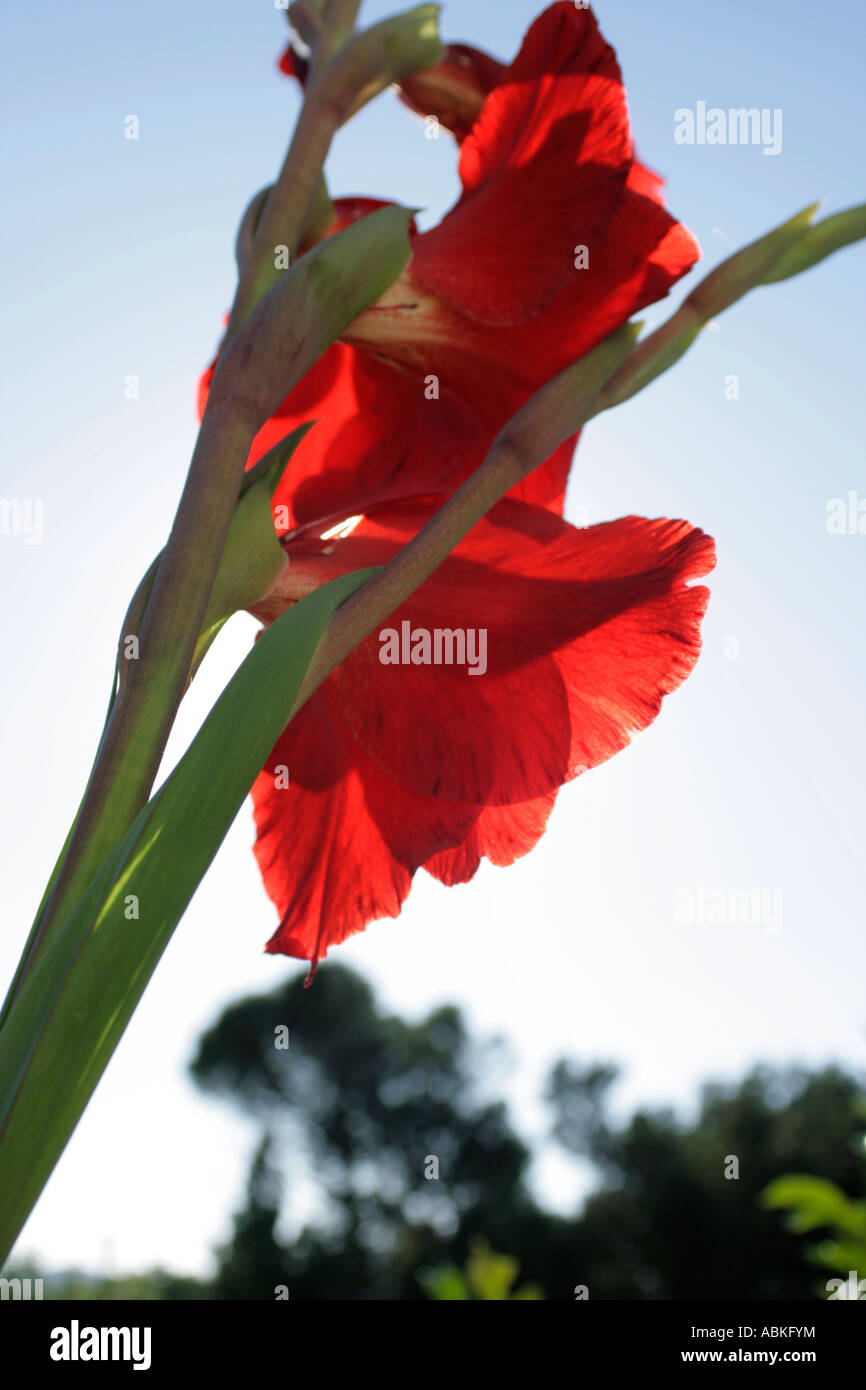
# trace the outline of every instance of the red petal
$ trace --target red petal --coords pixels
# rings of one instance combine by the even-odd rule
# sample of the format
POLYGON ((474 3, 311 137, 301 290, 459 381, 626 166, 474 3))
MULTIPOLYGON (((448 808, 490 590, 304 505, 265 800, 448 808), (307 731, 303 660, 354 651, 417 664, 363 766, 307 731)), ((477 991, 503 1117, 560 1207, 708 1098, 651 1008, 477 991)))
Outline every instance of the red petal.
POLYGON ((530 850, 544 831, 556 793, 521 806, 478 809, 415 794, 381 772, 349 737, 326 682, 285 731, 252 789, 257 837, 255 851, 266 889, 280 916, 280 924, 266 950, 318 962, 330 948, 376 919, 398 916, 416 870, 422 866, 448 885, 472 878, 483 855, 504 866, 530 850), (275 770, 288 768, 289 786, 277 788, 275 770))
POLYGON ((481 859, 486 858, 497 867, 507 867, 532 849, 545 830, 558 793, 551 792, 534 800, 513 805, 483 807, 469 834, 457 848, 442 851, 425 862, 424 867, 432 876, 449 886, 469 881, 478 869, 481 859))
POLYGON ((627 185, 632 191, 652 199, 661 205, 665 204, 663 192, 665 183, 663 176, 645 166, 635 159, 630 170, 627 185))
MULTIPOLYGON (((254 789, 260 869, 283 922, 267 949, 313 958, 375 918, 398 915, 415 870, 422 865, 447 884, 472 877, 482 856, 503 865, 526 853, 542 834, 560 783, 611 756, 654 718, 664 695, 678 686, 695 662, 707 591, 687 584, 712 566, 712 541, 683 522, 628 519, 578 531, 537 507, 500 503, 386 625, 398 628, 405 617, 416 627, 488 627, 488 671, 474 678, 460 666, 382 666, 377 632, 344 662, 285 732, 254 789), (272 770, 282 762, 290 769, 290 789, 276 790, 272 770)), ((337 545, 344 568, 384 561, 428 517, 439 499, 384 508, 337 545)))
MULTIPOLYGON (((645 727, 656 716, 663 696, 682 682, 698 655, 700 622, 709 593, 686 583, 713 565, 713 542, 686 523, 630 518, 578 531, 542 509, 507 500, 493 509, 422 586, 378 630, 401 628, 487 630, 487 674, 470 676, 465 665, 382 665, 378 632, 352 653, 334 675, 335 694, 358 744, 384 772, 418 793, 479 805, 525 802, 551 791, 581 768, 595 766, 628 743, 631 732, 645 727)), ((382 562, 420 528, 437 504, 435 500, 386 507, 367 519, 341 544, 342 564, 349 569, 382 562)))
MULTIPOLYGON (((248 468, 301 423, 315 419, 315 427, 304 437, 275 492, 272 505, 287 508, 286 531, 321 518, 359 513, 390 499, 455 489, 483 460, 500 425, 524 403, 525 392, 486 393, 486 408, 478 417, 447 382, 440 381, 439 399, 426 399, 424 377, 406 372, 390 362, 338 343, 328 350, 258 433, 246 464, 248 468)), ((513 492, 515 496, 561 512, 574 440, 565 444, 513 492)), ((199 383, 199 416, 203 411, 214 369, 208 368, 199 383)))
MULTIPOLYGON (((523 353, 534 365, 536 372, 553 376, 571 361, 579 359, 640 310, 666 296, 674 283, 691 268, 700 255, 700 248, 691 233, 652 198, 628 189, 607 236, 596 249, 590 248, 590 268, 574 272, 574 278, 544 313, 526 324, 520 335, 523 353)), ((476 351, 480 350, 477 333, 472 333, 476 351)), ((503 341, 513 335, 500 334, 503 341)))
MULTIPOLYGON (((582 357, 641 308, 664 297, 701 254, 693 237, 656 200, 628 188, 606 235, 588 243, 588 268, 571 267, 569 280, 542 312, 514 327, 499 327, 464 314, 448 302, 431 300, 414 282, 415 259, 395 292, 357 318, 345 335, 353 342, 384 352, 411 370, 435 374, 442 388, 460 395, 493 432, 551 377, 582 357)), ((417 238, 414 249, 421 248, 430 232, 417 238)))
POLYGON ((266 887, 281 916, 281 924, 266 949, 316 961, 332 945, 376 918, 397 916, 410 887, 411 875, 395 860, 366 809, 366 795, 360 772, 358 755, 339 716, 335 717, 326 695, 318 691, 286 730, 252 789, 257 836, 255 852, 266 887), (277 788, 273 769, 287 767, 289 786, 277 788))
POLYGON ((338 513, 355 514, 389 498, 454 488, 485 456, 489 440, 460 398, 446 389, 436 401, 425 400, 423 381, 390 364, 341 344, 331 347, 256 437, 249 461, 253 462, 301 422, 315 418, 318 422, 302 442, 274 495, 274 506, 288 506, 293 527, 338 513))
POLYGON ((397 916, 411 886, 412 875, 426 858, 449 852, 469 838, 479 810, 416 795, 384 775, 354 742, 334 702, 330 681, 308 702, 281 737, 252 789, 257 837, 255 852, 266 888, 280 915, 280 925, 266 949, 317 962, 333 946, 374 920, 397 916), (274 772, 287 767, 289 786, 277 788, 274 772))
POLYGON ((303 88, 305 86, 310 62, 295 51, 290 43, 279 59, 278 66, 281 72, 288 76, 296 79, 303 88))
POLYGON ((462 146, 460 168, 464 195, 442 224, 418 239, 412 266, 413 279, 486 324, 512 325, 538 313, 573 275, 573 245, 590 240, 599 241, 621 201, 631 161, 631 145, 624 91, 614 52, 600 35, 593 15, 563 0, 543 13, 530 29, 518 56, 487 99, 472 133, 462 146))
MULTIPOLYGON (((346 331, 345 340, 387 357, 413 375, 435 376, 441 388, 466 401, 488 441, 542 384, 589 351, 642 307, 663 297, 700 255, 694 237, 663 208, 660 178, 632 159, 625 100, 615 60, 589 12, 558 3, 533 24, 519 56, 490 95, 460 161, 466 189, 460 202, 438 227, 413 239, 413 258, 405 274, 346 331)), ((560 461, 517 495, 556 507, 567 471, 560 461), (544 477, 545 492, 534 491, 544 477)))

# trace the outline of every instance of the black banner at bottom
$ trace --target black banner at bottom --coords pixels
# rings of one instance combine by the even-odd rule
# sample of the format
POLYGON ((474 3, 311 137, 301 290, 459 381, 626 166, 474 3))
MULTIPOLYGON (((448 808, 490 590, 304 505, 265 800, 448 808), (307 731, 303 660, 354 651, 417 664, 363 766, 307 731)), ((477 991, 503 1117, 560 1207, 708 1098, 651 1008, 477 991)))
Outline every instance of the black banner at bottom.
POLYGON ((575 1301, 567 1307, 534 1302, 511 1311, 505 1324, 462 1311, 449 1315, 436 1303, 403 1304, 399 1317, 374 1301, 339 1304, 293 1302, 290 1298, 269 1303, 0 1301, 0 1333, 8 1367, 45 1374, 51 1379, 136 1374, 157 1377, 192 1368, 225 1377, 273 1368, 285 1374, 319 1356, 330 1375, 342 1363, 371 1373, 377 1364, 429 1374, 439 1361, 450 1375, 456 1370, 452 1337, 461 1344, 460 1361, 467 1365, 466 1337, 483 1333, 470 1358, 496 1363, 499 1352, 509 1356, 523 1337, 539 1358, 550 1354, 552 1339, 567 1338, 574 1371, 592 1368, 594 1373, 714 1366, 806 1367, 821 1372, 855 1369, 863 1357, 866 1312, 840 1310, 834 1302, 738 1303, 651 1303, 575 1301))

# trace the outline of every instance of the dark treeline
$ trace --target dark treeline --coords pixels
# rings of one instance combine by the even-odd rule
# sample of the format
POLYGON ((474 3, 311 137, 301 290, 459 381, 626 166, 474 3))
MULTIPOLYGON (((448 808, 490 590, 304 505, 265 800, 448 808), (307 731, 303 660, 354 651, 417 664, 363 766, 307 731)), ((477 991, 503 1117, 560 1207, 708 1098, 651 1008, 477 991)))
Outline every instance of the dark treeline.
POLYGON ((814 1072, 757 1068, 737 1085, 705 1085, 696 1117, 686 1123, 671 1111, 641 1110, 620 1124, 610 1117, 609 1094, 617 1069, 565 1059, 554 1067, 545 1086, 552 1138, 566 1153, 594 1165, 597 1187, 578 1213, 564 1218, 543 1208, 527 1182, 532 1153, 513 1126, 505 1103, 489 1094, 493 1045, 471 1039, 458 1009, 444 1005, 416 1024, 381 1011, 366 981, 342 965, 328 965, 305 995, 301 975, 271 994, 246 999, 228 1008, 200 1041, 191 1072, 201 1088, 227 1099, 261 1126, 261 1139, 249 1172, 246 1200, 209 1283, 156 1274, 116 1287, 79 1287, 78 1296, 273 1300, 279 1287, 293 1299, 424 1299, 424 1272, 446 1266, 462 1267, 479 1238, 520 1261, 520 1281, 539 1285, 548 1299, 574 1299, 576 1286, 585 1286, 591 1299, 807 1299, 821 1296, 827 1276, 807 1260, 814 1238, 791 1235, 779 1213, 764 1209, 759 1194, 772 1179, 790 1172, 817 1174, 836 1183, 853 1198, 864 1196, 862 1084, 858 1078, 832 1067, 814 1072), (317 1194, 302 1225, 280 1238, 283 1197, 300 1180, 317 1194))

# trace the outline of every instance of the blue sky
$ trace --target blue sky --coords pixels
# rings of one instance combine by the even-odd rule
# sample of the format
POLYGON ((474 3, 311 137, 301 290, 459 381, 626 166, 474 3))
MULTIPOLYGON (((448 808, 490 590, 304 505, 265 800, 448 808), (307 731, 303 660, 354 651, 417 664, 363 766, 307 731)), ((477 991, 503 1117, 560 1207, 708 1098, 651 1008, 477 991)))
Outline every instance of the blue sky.
MULTIPOLYGON (((715 535, 719 551, 702 657, 694 674, 632 748, 564 790, 542 845, 511 870, 484 869, 470 886, 448 891, 420 876, 402 918, 375 925, 334 954, 364 971, 390 1006, 415 1014, 446 998, 462 1003, 476 1028, 505 1032, 512 1046, 514 1103, 531 1134, 544 1126, 534 1098, 543 1071, 558 1054, 619 1060, 626 1071, 617 1102, 690 1102, 703 1076, 735 1076, 754 1059, 866 1062, 866 1008, 863 1003, 863 582, 866 536, 827 534, 827 502, 866 489, 862 355, 865 250, 855 247, 797 280, 757 292, 724 316, 673 373, 584 432, 571 486, 569 510, 596 522, 629 512, 686 517, 715 535), (782 924, 684 926, 675 909, 683 895, 733 889, 781 893, 782 924), (739 399, 724 396, 728 376, 739 378, 739 399)), ((104 711, 113 646, 129 594, 165 538, 195 437, 195 387, 232 296, 234 229, 248 199, 279 167, 298 102, 276 68, 286 21, 266 0, 151 0, 145 7, 81 1, 59 18, 42 7, 20 6, 4 14, 3 445, 0 496, 43 500, 44 543, 0 535, 4 807, 0 970, 9 975, 86 777, 104 711), (140 140, 124 140, 124 117, 139 117, 140 140), (123 397, 128 376, 139 377, 139 399, 123 397)), ((245 807, 182 926, 19 1246, 48 1263, 131 1268, 155 1262, 202 1271, 240 1193, 252 1133, 187 1085, 182 1073, 197 1034, 238 993, 277 985, 296 965, 261 953, 274 921, 250 852, 253 825, 245 807)), ((597 5, 601 26, 620 54, 640 156, 667 176, 669 204, 701 240, 705 268, 820 196, 829 212, 863 200, 863 6, 684 6, 630 2, 597 5), (697 104, 783 110, 783 151, 775 158, 752 146, 676 145, 674 112, 697 104)), ((332 192, 387 197, 424 208, 423 226, 446 211, 457 190, 452 142, 424 140, 423 126, 386 95, 342 133, 327 168, 332 192)), ((522 0, 464 0, 444 8, 444 33, 510 57, 536 8, 522 0)), ((244 616, 232 622, 195 683, 169 752, 174 759, 248 647, 256 625, 244 616)), ((549 1200, 568 1206, 581 1181, 546 1151, 536 1178, 549 1200)), ((366 0, 365 23, 392 8, 366 0)), ((658 305, 643 317, 658 323, 672 305, 658 305)))

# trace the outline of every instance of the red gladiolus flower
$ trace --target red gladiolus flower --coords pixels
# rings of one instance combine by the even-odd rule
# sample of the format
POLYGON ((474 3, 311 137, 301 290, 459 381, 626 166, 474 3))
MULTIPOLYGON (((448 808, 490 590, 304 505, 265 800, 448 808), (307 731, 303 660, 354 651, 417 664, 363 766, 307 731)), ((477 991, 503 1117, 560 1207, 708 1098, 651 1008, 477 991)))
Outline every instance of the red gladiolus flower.
MULTIPOLYGON (((691 583, 713 567, 713 542, 684 522, 635 518, 577 530, 560 519, 573 439, 500 502, 403 606, 331 675, 284 732, 253 789, 259 866, 281 921, 267 948, 317 962, 329 948, 378 917, 397 915, 420 866, 448 885, 471 879, 483 857, 504 866, 527 852, 542 834, 560 785, 616 753, 657 715, 663 697, 680 684, 696 661, 708 591, 691 583)), ((497 431, 548 379, 589 351, 640 308, 666 294, 698 256, 695 240, 663 209, 659 179, 634 161, 620 71, 590 12, 558 2, 534 23, 510 68, 465 47, 449 49, 442 64, 406 84, 406 100, 422 111, 429 100, 458 136, 463 193, 439 226, 412 236, 412 259, 403 275, 318 362, 256 437, 250 465, 304 420, 319 421, 295 452, 273 500, 288 516, 283 543, 290 564, 273 590, 253 611, 265 624, 330 577, 388 560, 482 461, 497 431)), ((343 199, 329 234, 380 205, 368 199, 343 199)))
MULTIPOLYGON (((302 526, 338 510, 358 511, 358 475, 362 460, 366 504, 453 489, 482 462, 496 433, 546 381, 587 352, 641 308, 663 297, 700 254, 693 236, 662 207, 659 179, 634 160, 624 91, 614 52, 601 36, 592 13, 563 0, 537 18, 510 68, 464 46, 454 49, 444 63, 405 84, 409 91, 456 67, 456 56, 469 57, 467 88, 479 112, 460 153, 461 198, 438 226, 413 236, 411 264, 379 302, 359 317, 256 436, 250 464, 313 414, 320 422, 300 446, 274 501, 289 509, 290 526, 302 526)), ((561 512, 574 441, 570 441, 514 491, 514 495, 561 512)), ((331 233, 382 204, 358 198, 339 200, 331 233)), ((202 407, 211 377, 206 373, 201 390, 202 407)))

